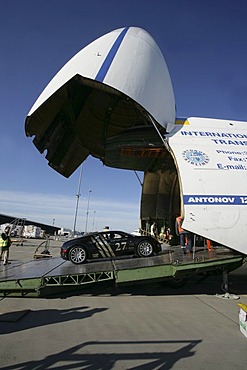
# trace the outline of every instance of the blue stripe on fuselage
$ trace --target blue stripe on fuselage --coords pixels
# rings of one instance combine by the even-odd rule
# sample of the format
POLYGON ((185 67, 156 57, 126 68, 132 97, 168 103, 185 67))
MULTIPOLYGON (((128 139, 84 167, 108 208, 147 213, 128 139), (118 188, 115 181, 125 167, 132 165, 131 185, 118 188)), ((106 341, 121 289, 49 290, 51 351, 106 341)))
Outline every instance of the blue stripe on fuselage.
POLYGON ((95 80, 100 81, 98 82, 103 82, 104 79, 108 71, 117 52, 122 42, 124 37, 128 30, 128 27, 127 27, 123 29, 123 30, 119 35, 114 43, 105 59, 98 72, 95 78, 95 80))

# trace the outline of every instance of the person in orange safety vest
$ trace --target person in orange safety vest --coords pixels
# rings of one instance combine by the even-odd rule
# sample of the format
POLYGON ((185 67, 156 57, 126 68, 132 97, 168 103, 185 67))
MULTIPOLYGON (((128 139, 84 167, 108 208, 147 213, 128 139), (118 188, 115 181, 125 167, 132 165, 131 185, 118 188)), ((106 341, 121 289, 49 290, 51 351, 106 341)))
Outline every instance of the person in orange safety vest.
POLYGON ((176 232, 180 239, 180 243, 182 250, 184 254, 188 253, 189 254, 192 250, 192 235, 189 231, 185 230, 182 227, 183 219, 184 218, 179 215, 180 216, 176 217, 176 232))

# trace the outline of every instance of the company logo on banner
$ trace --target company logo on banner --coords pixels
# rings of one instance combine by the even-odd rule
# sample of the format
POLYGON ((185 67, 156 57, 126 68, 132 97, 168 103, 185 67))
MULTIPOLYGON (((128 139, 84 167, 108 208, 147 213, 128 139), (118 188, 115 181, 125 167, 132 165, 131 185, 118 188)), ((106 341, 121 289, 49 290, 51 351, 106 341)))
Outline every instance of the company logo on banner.
POLYGON ((209 157, 203 152, 198 150, 194 150, 190 149, 191 150, 186 150, 182 153, 184 160, 193 165, 200 166, 207 164, 209 161, 209 157))
POLYGON ((187 204, 196 205, 247 205, 247 196, 245 195, 215 195, 185 195, 183 196, 184 202, 184 204, 189 205, 187 204))

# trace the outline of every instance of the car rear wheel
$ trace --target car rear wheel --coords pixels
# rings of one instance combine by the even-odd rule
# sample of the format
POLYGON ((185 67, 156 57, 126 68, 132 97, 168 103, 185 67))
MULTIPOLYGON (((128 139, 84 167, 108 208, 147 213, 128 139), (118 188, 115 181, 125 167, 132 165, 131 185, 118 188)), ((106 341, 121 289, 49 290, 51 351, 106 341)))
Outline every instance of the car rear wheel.
POLYGON ((69 259, 72 263, 77 264, 82 264, 86 262, 87 255, 86 248, 82 246, 75 246, 73 247, 72 247, 69 253, 69 259))
POLYGON ((147 257, 152 256, 154 251, 153 252, 153 247, 152 243, 147 240, 143 240, 145 241, 140 242, 137 247, 137 252, 138 256, 143 257, 147 257))

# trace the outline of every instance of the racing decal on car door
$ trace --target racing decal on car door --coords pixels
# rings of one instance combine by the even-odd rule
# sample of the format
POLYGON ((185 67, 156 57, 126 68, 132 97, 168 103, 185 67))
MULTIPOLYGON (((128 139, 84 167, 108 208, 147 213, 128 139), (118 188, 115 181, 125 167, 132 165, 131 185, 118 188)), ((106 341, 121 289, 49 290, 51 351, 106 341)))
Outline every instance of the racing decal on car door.
POLYGON ((109 256, 105 253, 97 240, 98 238, 96 239, 95 237, 91 237, 92 242, 93 242, 98 250, 100 255, 102 256, 100 257, 107 257, 109 256))
POLYGON ((107 257, 109 257, 110 259, 111 255, 107 248, 102 241, 99 235, 97 238, 97 244, 100 245, 98 246, 102 248, 106 256, 107 257))
POLYGON ((101 235, 99 235, 99 242, 101 242, 100 245, 102 242, 102 248, 103 246, 104 250, 106 249, 108 253, 110 253, 109 257, 115 257, 115 254, 112 249, 110 245, 105 238, 101 235))

